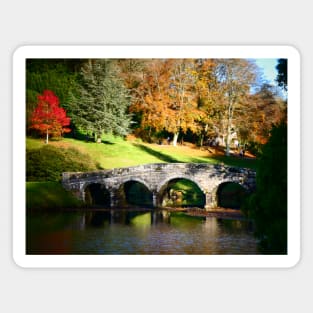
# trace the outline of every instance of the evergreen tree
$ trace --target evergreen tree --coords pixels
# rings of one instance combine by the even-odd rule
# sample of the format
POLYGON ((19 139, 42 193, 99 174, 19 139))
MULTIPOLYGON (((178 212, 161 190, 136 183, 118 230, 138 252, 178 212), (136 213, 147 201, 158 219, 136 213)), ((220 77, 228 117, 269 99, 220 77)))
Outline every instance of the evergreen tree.
POLYGON ((68 107, 69 113, 75 126, 95 135, 97 141, 101 142, 101 135, 105 133, 110 133, 123 136, 128 133, 130 122, 130 115, 126 113, 130 103, 130 97, 128 92, 122 81, 118 76, 118 69, 115 65, 113 60, 103 59, 98 59, 94 60, 89 60, 83 65, 79 81, 77 85, 76 91, 72 93, 68 107))
POLYGON ((256 235, 261 241, 260 243, 265 253, 274 254, 287 254, 287 124, 283 120, 279 125, 273 127, 268 143, 264 145, 257 172, 257 189, 256 193, 252 195, 248 201, 247 210, 250 216, 254 219, 256 227, 256 235))
POLYGON ((276 80, 279 86, 283 88, 285 90, 287 90, 288 83, 287 80, 288 76, 287 65, 287 59, 279 59, 276 68, 278 72, 276 80))

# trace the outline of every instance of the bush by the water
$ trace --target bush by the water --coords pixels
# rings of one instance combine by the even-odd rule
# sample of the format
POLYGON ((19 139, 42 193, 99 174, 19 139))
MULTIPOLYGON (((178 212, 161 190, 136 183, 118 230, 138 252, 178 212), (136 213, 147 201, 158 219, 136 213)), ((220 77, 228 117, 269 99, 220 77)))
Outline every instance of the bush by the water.
POLYGON ((62 176, 62 172, 71 171, 87 171, 100 169, 99 165, 94 162, 89 155, 85 154, 74 148, 60 148, 50 145, 46 145, 38 149, 26 150, 26 181, 60 181, 62 176))
POLYGON ((273 127, 269 141, 263 148, 257 172, 257 191, 248 198, 243 209, 246 213, 255 220, 256 230, 256 235, 261 241, 261 248, 264 249, 264 253, 277 254, 287 254, 287 124, 283 122, 280 125, 273 127))

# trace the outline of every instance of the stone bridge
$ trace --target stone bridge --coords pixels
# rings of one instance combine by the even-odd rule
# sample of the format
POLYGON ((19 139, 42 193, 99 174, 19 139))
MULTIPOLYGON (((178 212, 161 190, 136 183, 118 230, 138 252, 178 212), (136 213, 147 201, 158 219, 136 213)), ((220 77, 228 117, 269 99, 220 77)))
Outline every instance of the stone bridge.
POLYGON ((65 189, 72 191, 79 199, 85 201, 86 187, 96 184, 107 191, 110 207, 119 207, 123 201, 123 186, 129 182, 135 182, 143 184, 152 194, 152 201, 153 207, 161 207, 164 194, 170 183, 179 179, 186 179, 196 184, 201 190, 205 196, 205 208, 209 209, 217 205, 217 193, 218 189, 221 184, 232 182, 240 185, 245 188, 248 192, 254 190, 256 186, 256 175, 255 171, 246 168, 232 167, 221 165, 214 165, 202 163, 162 163, 158 164, 146 164, 132 167, 120 168, 90 172, 64 172, 62 178, 62 183, 65 189))

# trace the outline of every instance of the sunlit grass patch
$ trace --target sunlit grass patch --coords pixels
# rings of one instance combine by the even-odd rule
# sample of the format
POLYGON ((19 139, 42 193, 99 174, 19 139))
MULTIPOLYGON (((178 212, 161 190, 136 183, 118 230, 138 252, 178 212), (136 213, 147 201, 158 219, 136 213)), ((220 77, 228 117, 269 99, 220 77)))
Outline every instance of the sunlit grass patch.
MULTIPOLYGON (((149 144, 134 140, 128 141, 120 137, 116 137, 111 135, 107 135, 102 137, 102 143, 97 143, 90 141, 79 140, 67 138, 57 141, 52 141, 48 144, 63 149, 73 147, 80 151, 89 155, 93 161, 97 163, 102 168, 107 169, 119 167, 127 167, 150 163, 178 162, 195 163, 206 163, 213 164, 224 163, 225 165, 255 168, 257 163, 256 159, 246 159, 233 156, 223 156, 221 153, 215 154, 213 150, 211 152, 206 149, 201 149, 192 145, 179 145, 175 147, 171 145, 167 145, 149 144)), ((37 149, 45 145, 43 140, 29 138, 27 141, 27 149, 37 149)))

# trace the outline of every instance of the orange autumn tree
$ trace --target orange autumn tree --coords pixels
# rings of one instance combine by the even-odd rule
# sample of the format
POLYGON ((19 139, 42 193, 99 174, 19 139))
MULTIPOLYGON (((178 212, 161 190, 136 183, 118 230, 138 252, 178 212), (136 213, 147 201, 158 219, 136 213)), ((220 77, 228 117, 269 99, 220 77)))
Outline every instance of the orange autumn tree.
POLYGON ((65 127, 70 125, 70 118, 66 116, 66 111, 59 106, 59 100, 57 96, 50 90, 44 90, 43 94, 38 96, 38 102, 37 106, 34 110, 31 117, 31 124, 30 128, 34 129, 41 134, 46 136, 46 142, 48 145, 49 136, 59 137, 66 133, 71 131, 69 127, 65 127))
POLYGON ((285 116, 286 107, 286 103, 276 94, 275 87, 267 83, 264 83, 257 92, 248 96, 248 105, 243 113, 239 116, 236 119, 237 128, 241 137, 246 141, 254 142, 258 144, 264 144, 268 141, 272 127, 279 124, 285 116))
POLYGON ((195 69, 195 65, 194 60, 188 59, 174 59, 167 61, 171 63, 169 98, 169 111, 168 116, 169 124, 168 131, 173 132, 173 144, 175 147, 180 133, 181 132, 186 132, 188 129, 194 133, 197 133, 197 121, 202 117, 203 113, 199 108, 195 91, 195 79, 193 73, 195 69))
POLYGON ((154 130, 156 132, 164 130, 173 134, 173 144, 175 147, 180 132, 184 132, 189 129, 193 131, 196 124, 194 122, 201 113, 198 109, 194 89, 194 78, 191 71, 193 66, 193 61, 185 59, 156 59, 151 61, 147 65, 145 73, 141 83, 137 90, 136 99, 131 107, 131 111, 137 113, 141 114, 141 121, 140 128, 148 133, 149 138, 154 130))
POLYGON ((151 60, 147 62, 145 71, 143 72, 143 76, 141 82, 134 91, 134 95, 133 96, 134 100, 130 108, 130 112, 134 113, 140 116, 139 127, 141 134, 150 141, 153 134, 155 132, 161 131, 163 127, 165 119, 166 104, 168 103, 167 94, 164 90, 165 90, 168 83, 168 69, 165 63, 159 60, 151 60))
POLYGON ((204 145, 205 139, 212 139, 221 136, 223 129, 223 111, 224 99, 219 90, 219 83, 216 75, 217 63, 215 59, 195 59, 195 68, 193 72, 195 79, 195 91, 197 95, 198 108, 202 113, 197 121, 197 133, 199 136, 200 141, 199 142, 200 146, 204 145))

